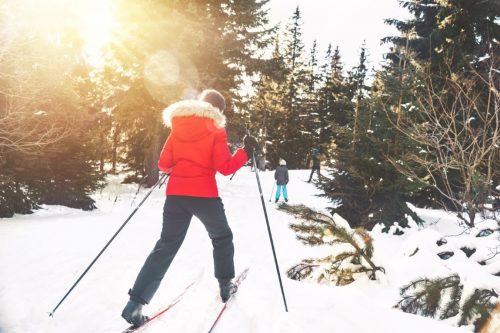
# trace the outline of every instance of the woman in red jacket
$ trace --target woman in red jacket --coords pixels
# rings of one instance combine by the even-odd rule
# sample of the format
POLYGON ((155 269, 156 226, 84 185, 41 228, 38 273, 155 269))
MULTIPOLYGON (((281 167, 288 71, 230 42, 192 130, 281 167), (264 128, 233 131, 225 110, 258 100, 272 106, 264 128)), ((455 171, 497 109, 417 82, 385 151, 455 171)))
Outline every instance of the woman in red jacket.
POLYGON ((142 307, 150 302, 160 283, 183 241, 187 232, 192 217, 196 216, 204 225, 212 241, 215 276, 219 282, 221 299, 224 303, 238 288, 230 281, 235 276, 233 258, 234 254, 233 237, 225 215, 223 204, 219 196, 215 176, 217 171, 224 175, 232 174, 244 165, 248 159, 252 158, 254 149, 258 147, 256 139, 250 136, 244 137, 244 149, 240 148, 232 156, 228 148, 224 114, 225 101, 222 95, 214 90, 205 90, 198 100, 186 100, 171 105, 164 112, 164 121, 173 129, 162 150, 158 164, 160 170, 170 175, 166 191, 166 199, 163 212, 163 226, 160 238, 146 260, 133 286, 129 291, 130 298, 122 313, 122 317, 135 326, 141 326, 148 318, 142 314, 142 307))

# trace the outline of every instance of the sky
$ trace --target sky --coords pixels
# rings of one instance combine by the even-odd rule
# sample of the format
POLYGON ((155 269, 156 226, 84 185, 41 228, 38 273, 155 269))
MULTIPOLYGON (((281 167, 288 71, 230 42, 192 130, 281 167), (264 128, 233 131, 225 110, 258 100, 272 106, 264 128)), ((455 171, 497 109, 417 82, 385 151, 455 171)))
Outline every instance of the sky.
POLYGON ((302 26, 303 39, 306 45, 307 52, 309 52, 313 42, 316 38, 318 45, 319 59, 323 58, 329 42, 334 47, 338 44, 344 64, 349 68, 356 65, 359 59, 359 51, 364 39, 369 51, 369 66, 375 66, 383 60, 383 53, 388 50, 388 46, 379 44, 383 37, 399 34, 396 29, 383 23, 385 18, 396 18, 400 19, 409 17, 407 10, 399 6, 398 0, 277 0, 271 0, 268 4, 271 23, 277 23, 282 22, 283 27, 289 20, 298 5, 301 12, 303 25, 302 26))

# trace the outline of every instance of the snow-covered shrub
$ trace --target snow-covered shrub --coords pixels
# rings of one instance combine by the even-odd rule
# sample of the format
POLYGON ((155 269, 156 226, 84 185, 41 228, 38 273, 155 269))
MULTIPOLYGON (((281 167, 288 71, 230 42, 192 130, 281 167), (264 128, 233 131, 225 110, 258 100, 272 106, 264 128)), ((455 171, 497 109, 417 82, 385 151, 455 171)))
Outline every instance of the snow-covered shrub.
POLYGON ((15 213, 26 214, 32 213, 32 210, 38 208, 38 206, 36 202, 38 198, 34 192, 25 187, 19 185, 12 176, 10 177, 0 174, 0 218, 12 217, 15 213))
POLYGON ((349 155, 349 162, 337 160, 331 171, 329 178, 317 183, 317 187, 324 192, 323 196, 328 198, 333 204, 329 210, 332 214, 336 213, 345 218, 352 228, 361 227, 370 230, 377 224, 381 222, 387 227, 386 232, 397 221, 401 227, 407 227, 410 219, 421 225, 422 221, 415 212, 408 207, 407 202, 412 200, 404 193, 412 193, 417 191, 413 184, 402 177, 386 163, 379 165, 366 158, 359 156, 358 152, 344 152, 349 155))
POLYGON ((293 279, 298 280, 315 277, 319 281, 331 281, 341 285, 352 283, 356 274, 366 274, 371 279, 376 279, 376 272, 385 270, 376 265, 372 260, 374 250, 371 236, 364 228, 357 228, 353 230, 341 226, 336 223, 332 216, 313 210, 303 205, 281 205, 280 208, 298 218, 300 222, 289 225, 297 233, 297 238, 305 244, 313 246, 326 245, 333 246, 332 254, 322 258, 308 258, 288 270, 288 276, 293 279))
POLYGON ((405 312, 422 315, 428 317, 439 317, 439 319, 445 319, 459 316, 458 326, 474 324, 475 332, 479 332, 480 328, 488 321, 494 308, 498 301, 498 295, 494 290, 482 289, 475 289, 471 295, 464 297, 463 292, 464 287, 459 276, 455 274, 447 277, 434 279, 421 278, 414 281, 400 289, 400 294, 402 298, 395 306, 405 312))
POLYGON ((439 319, 444 319, 455 316, 459 313, 459 304, 462 293, 462 287, 460 284, 460 277, 456 274, 445 278, 431 279, 422 278, 414 281, 400 289, 400 294, 402 298, 395 306, 405 312, 422 315, 428 317, 434 317, 439 314, 439 319))
POLYGON ((489 318, 491 314, 493 309, 495 308, 495 304, 499 304, 498 294, 494 290, 480 289, 476 289, 472 295, 463 303, 461 311, 461 317, 458 325, 463 325, 474 324, 475 331, 479 331, 479 330, 485 323, 489 318))

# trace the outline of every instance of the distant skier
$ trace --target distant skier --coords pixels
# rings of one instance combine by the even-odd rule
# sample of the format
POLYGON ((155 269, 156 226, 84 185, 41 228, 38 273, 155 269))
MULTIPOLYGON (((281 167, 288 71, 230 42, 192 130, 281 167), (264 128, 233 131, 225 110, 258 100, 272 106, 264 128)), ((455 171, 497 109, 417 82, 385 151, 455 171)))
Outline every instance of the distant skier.
POLYGON ((257 155, 256 159, 259 170, 260 171, 266 171, 266 159, 264 154, 257 154, 257 155))
POLYGON ((250 136, 245 136, 243 149, 237 149, 232 157, 228 147, 225 125, 226 119, 222 112, 225 108, 225 101, 222 95, 214 90, 205 90, 198 100, 189 100, 178 102, 168 107, 164 112, 164 121, 173 129, 162 150, 158 164, 160 170, 170 175, 166 191, 166 199, 163 210, 163 227, 160 238, 146 260, 136 279, 133 288, 129 290, 130 298, 122 313, 122 317, 134 326, 141 326, 148 318, 142 314, 142 306, 150 302, 166 272, 185 238, 192 217, 196 216, 204 225, 212 241, 215 277, 218 279, 221 299, 224 303, 238 289, 231 280, 235 276, 233 259, 234 253, 233 236, 225 215, 223 204, 219 196, 215 176, 217 171, 224 175, 230 175, 242 167, 258 148, 257 140, 250 136))
POLYGON ((493 202, 492 209, 496 211, 499 210, 500 210, 500 197, 496 197, 493 202))
POLYGON ((287 185, 289 181, 289 177, 288 170, 286 166, 286 161, 282 159, 280 159, 280 165, 276 168, 275 172, 274 177, 276 181, 277 188, 275 198, 275 202, 276 204, 279 200, 281 193, 282 191, 285 202, 288 202, 288 197, 286 185, 287 185))
POLYGON ((492 207, 491 208, 485 207, 483 205, 483 208, 493 212, 495 213, 499 211, 500 209, 500 197, 495 197, 492 203, 492 207))
POLYGON ((311 150, 312 154, 312 167, 309 180, 308 179, 308 183, 310 183, 312 179, 315 170, 316 172, 317 170, 318 179, 319 181, 321 176, 320 173, 320 155, 318 149, 314 148, 311 150))

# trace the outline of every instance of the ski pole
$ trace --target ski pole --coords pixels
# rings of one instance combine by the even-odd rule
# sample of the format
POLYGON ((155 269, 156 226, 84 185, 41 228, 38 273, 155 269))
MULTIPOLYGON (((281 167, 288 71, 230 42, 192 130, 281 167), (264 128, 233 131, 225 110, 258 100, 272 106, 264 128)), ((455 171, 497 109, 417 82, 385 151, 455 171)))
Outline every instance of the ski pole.
POLYGON ((138 194, 139 193, 142 186, 143 182, 141 182, 140 181, 139 186, 136 192, 132 201, 131 206, 133 206, 133 204, 134 204, 138 194))
POLYGON ((145 196, 143 199, 133 211, 126 220, 115 233, 112 237, 104 247, 94 259, 68 291, 55 307, 49 314, 50 317, 53 317, 55 312, 67 297, 81 280, 87 273, 94 264, 107 248, 116 237, 130 220, 137 211, 157 186, 161 183, 165 181, 168 176, 167 174, 163 174, 158 181, 145 196))
POLYGON ((287 313, 288 311, 285 295, 283 286, 281 278, 280 271, 277 259, 275 250, 271 231, 268 217, 266 209, 261 186, 257 168, 256 167, 255 157, 253 155, 252 160, 253 158, 253 164, 255 169, 255 173, 257 181, 260 194, 261 201, 267 226, 269 237, 274 258, 277 273, 281 291, 283 299, 285 310, 287 313))
POLYGON ((276 180, 273 184, 272 190, 271 193, 269 200, 269 202, 271 202, 272 196, 274 192, 275 184, 276 186, 276 180))

